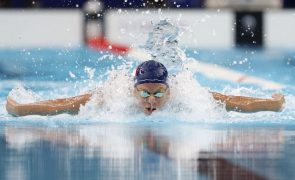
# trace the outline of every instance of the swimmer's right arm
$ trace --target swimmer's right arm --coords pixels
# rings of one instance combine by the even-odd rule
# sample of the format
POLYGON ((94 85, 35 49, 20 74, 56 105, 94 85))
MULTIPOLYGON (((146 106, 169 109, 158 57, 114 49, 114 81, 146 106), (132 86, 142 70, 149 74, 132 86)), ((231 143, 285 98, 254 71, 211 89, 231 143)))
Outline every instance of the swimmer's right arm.
POLYGON ((63 113, 76 114, 78 113, 81 105, 84 105, 89 101, 92 94, 88 93, 90 94, 86 94, 78 96, 68 98, 52 100, 42 101, 33 103, 23 104, 17 103, 12 97, 8 96, 7 98, 6 109, 8 113, 14 116, 38 115, 54 115, 63 113))

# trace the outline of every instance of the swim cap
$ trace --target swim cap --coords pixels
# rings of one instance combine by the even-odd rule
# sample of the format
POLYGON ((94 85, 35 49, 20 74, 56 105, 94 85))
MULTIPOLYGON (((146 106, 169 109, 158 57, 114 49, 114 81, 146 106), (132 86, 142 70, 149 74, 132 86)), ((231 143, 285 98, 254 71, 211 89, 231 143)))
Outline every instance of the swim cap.
POLYGON ((168 72, 165 66, 159 62, 153 60, 149 60, 142 63, 137 67, 135 74, 135 82, 134 86, 145 83, 162 83, 168 86, 167 81, 168 72))

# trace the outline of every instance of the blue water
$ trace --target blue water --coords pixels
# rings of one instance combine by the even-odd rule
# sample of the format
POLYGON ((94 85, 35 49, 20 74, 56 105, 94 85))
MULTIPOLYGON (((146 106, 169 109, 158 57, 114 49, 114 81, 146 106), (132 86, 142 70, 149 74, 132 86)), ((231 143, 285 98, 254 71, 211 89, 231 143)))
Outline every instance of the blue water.
MULTIPOLYGON (((106 80, 108 71, 126 63, 132 68, 139 62, 132 62, 123 56, 119 56, 105 52, 100 52, 85 48, 69 50, 63 49, 14 49, 0 50, 0 179, 244 179, 294 179, 295 160, 294 156, 295 134, 295 95, 294 84, 295 62, 291 51, 283 50, 260 50, 242 49, 220 50, 186 50, 186 55, 204 62, 216 64, 251 75, 281 83, 288 86, 280 92, 286 95, 286 108, 281 113, 265 112, 250 114, 244 114, 232 112, 220 119, 212 120, 203 120, 189 121, 169 116, 161 118, 157 117, 141 118, 134 121, 112 122, 103 121, 103 117, 85 119, 81 116, 61 115, 49 117, 36 116, 14 117, 8 115, 5 109, 5 99, 11 89, 20 84, 36 92, 46 99, 50 99, 78 95, 83 91, 92 89, 91 83, 106 80), (85 72, 85 67, 92 68, 96 70, 92 79, 85 72)), ((247 84, 238 84, 221 80, 212 80, 199 73, 193 75, 201 85, 219 92, 234 92, 238 90, 247 95, 268 97, 278 90, 266 90, 260 87, 247 84)))

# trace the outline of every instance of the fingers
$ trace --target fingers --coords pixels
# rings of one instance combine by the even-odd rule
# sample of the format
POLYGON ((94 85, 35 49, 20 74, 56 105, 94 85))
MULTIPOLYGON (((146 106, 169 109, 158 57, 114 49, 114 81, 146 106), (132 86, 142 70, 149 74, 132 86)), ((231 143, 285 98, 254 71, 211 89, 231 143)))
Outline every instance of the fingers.
POLYGON ((272 98, 276 101, 278 102, 278 111, 282 111, 284 107, 285 103, 285 99, 283 94, 277 93, 276 93, 272 95, 272 98))
POLYGON ((272 98, 276 100, 285 101, 284 96, 285 95, 278 93, 274 93, 276 94, 272 94, 272 98))

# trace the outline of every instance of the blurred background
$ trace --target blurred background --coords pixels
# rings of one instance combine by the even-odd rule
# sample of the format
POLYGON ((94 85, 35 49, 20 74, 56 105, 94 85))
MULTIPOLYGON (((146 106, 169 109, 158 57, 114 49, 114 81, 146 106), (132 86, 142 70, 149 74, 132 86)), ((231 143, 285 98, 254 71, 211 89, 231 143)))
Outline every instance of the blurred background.
POLYGON ((117 0, 115 1, 105 0, 0 0, 0 18, 2 27, 0 31, 0 47, 38 47, 42 46, 49 47, 61 46, 66 47, 79 46, 85 44, 98 48, 104 48, 107 44, 112 43, 118 46, 119 50, 125 47, 136 46, 143 44, 151 27, 151 24, 157 22, 161 18, 168 18, 177 23, 180 27, 184 27, 186 31, 180 41, 180 44, 187 47, 200 48, 227 48, 243 46, 286 48, 293 48, 293 43, 295 39, 292 37, 295 27, 290 26, 290 22, 294 20, 295 12, 291 9, 295 7, 295 2, 291 0, 117 0), (280 32, 284 29, 284 33, 280 32))

